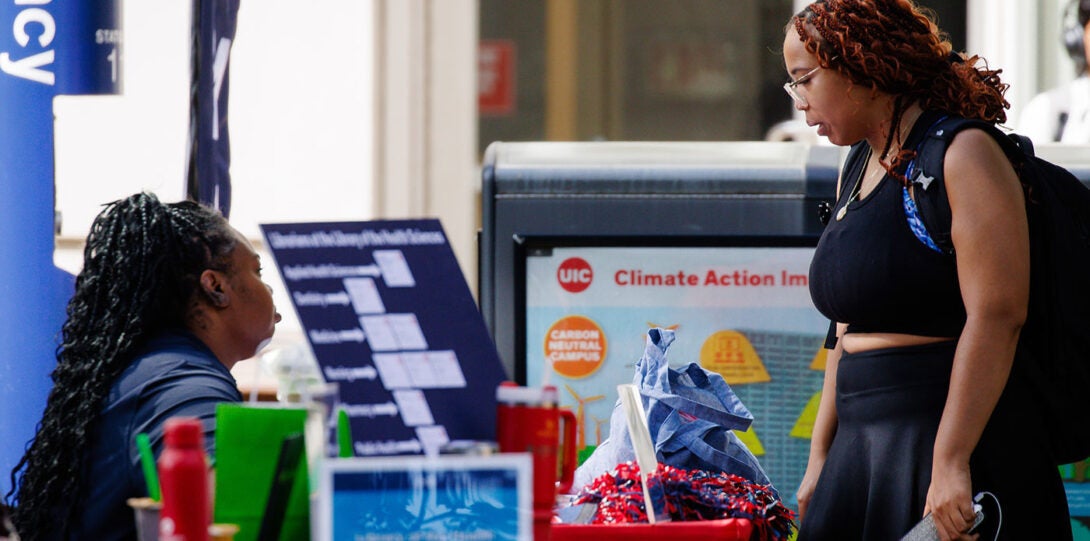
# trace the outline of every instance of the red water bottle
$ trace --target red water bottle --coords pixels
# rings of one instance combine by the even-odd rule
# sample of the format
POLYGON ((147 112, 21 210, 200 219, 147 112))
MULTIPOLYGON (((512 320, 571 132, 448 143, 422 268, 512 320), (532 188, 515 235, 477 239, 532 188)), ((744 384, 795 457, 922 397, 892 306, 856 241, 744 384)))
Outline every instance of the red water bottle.
POLYGON ((558 492, 567 493, 571 488, 576 462, 576 419, 572 411, 558 408, 558 391, 553 385, 536 388, 521 387, 509 382, 505 382, 497 388, 497 436, 499 451, 504 452, 528 452, 532 454, 533 479, 534 541, 546 541, 550 539, 551 521, 558 492))
POLYGON ((211 520, 210 513, 208 480, 209 474, 208 462, 204 452, 203 429, 201 422, 197 418, 176 417, 168 420, 165 425, 165 448, 158 461, 162 504, 159 526, 159 541, 209 541, 208 530, 211 520))

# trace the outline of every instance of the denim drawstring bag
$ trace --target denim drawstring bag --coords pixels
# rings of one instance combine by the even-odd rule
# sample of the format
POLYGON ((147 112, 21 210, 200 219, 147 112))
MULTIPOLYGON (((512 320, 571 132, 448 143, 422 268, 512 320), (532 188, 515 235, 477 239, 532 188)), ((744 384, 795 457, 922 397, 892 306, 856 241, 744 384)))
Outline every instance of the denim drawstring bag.
MULTIPOLYGON (((636 364, 633 382, 639 389, 647 416, 649 430, 659 462, 675 467, 736 474, 754 483, 772 486, 770 481, 757 460, 732 430, 747 430, 753 420, 752 415, 719 374, 705 370, 696 363, 690 363, 680 368, 670 368, 666 356, 668 347, 675 339, 674 331, 653 327, 648 331, 644 354, 636 364)), ((617 464, 635 460, 635 453, 628 433, 625 412, 618 399, 611 416, 609 436, 576 471, 573 486, 576 490, 589 484, 597 477, 612 470, 617 464)))

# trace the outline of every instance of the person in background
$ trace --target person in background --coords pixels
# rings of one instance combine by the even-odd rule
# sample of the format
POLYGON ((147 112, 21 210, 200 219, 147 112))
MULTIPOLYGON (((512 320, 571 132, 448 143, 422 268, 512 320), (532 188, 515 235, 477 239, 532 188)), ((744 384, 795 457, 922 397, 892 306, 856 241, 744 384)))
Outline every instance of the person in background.
POLYGON ((135 539, 135 523, 127 498, 148 495, 134 438, 141 432, 149 435, 156 457, 163 448, 164 422, 174 416, 198 417, 204 423, 207 452, 214 457, 215 409, 218 403, 242 401, 230 370, 236 362, 253 356, 272 336, 280 317, 273 304, 270 287, 262 281, 260 259, 247 240, 216 211, 190 201, 164 204, 153 195, 142 193, 108 204, 92 223, 74 293, 69 303, 52 378, 54 382, 36 435, 12 473, 13 489, 7 495, 16 532, 23 541, 135 539))
POLYGON ((1003 123, 1008 105, 998 71, 976 66, 983 59, 956 54, 929 14, 908 0, 828 0, 811 3, 787 24, 783 52, 790 81, 784 87, 808 122, 834 144, 856 146, 841 173, 838 200, 813 256, 810 272, 811 294, 816 307, 833 322, 821 401, 814 426, 807 469, 797 494, 801 521, 798 541, 898 540, 930 512, 940 539, 994 539, 997 527, 999 539, 1071 539, 1071 530, 1063 485, 1050 455, 1038 413, 1014 362, 1029 298, 1029 234, 1021 181, 996 140, 982 129, 969 128, 954 136, 944 160, 945 187, 953 217, 951 232, 955 255, 928 245, 930 235, 909 225, 919 214, 904 198, 919 187, 908 182, 906 169, 927 129, 948 114, 1003 123), (974 494, 985 491, 997 497, 1003 516, 990 506, 984 529, 972 535, 974 494))
POLYGON ((1090 144, 1090 69, 1086 60, 1090 52, 1090 0, 1073 0, 1065 12, 1064 45, 1075 64, 1078 75, 1075 79, 1065 84, 1034 96, 1027 104, 1019 116, 1018 131, 1036 142, 1056 142, 1068 144, 1090 144))

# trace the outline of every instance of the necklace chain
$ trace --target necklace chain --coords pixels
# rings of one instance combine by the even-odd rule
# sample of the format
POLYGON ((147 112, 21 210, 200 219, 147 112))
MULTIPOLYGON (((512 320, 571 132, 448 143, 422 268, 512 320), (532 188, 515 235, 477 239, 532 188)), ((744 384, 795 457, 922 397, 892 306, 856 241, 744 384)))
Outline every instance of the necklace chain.
MULTIPOLYGON (((873 147, 868 146, 866 157, 864 159, 864 163, 857 177, 856 182, 847 200, 839 209, 836 214, 836 220, 839 221, 845 217, 849 209, 848 208, 851 203, 860 199, 862 189, 866 181, 875 173, 880 173, 885 171, 882 165, 882 160, 885 156, 896 155, 899 150, 891 149, 884 154, 879 159, 879 164, 876 170, 871 173, 867 171, 870 166, 870 162, 873 155, 873 147)), ((906 122, 902 117, 901 126, 897 135, 900 136, 900 131, 906 129, 910 132, 912 127, 919 118, 923 111, 915 115, 910 122, 906 122)), ((899 137, 899 142, 903 141, 903 137, 899 137)), ((880 178, 880 176, 875 176, 875 178, 880 178)))
MULTIPOLYGON (((850 204, 859 199, 864 182, 868 175, 867 170, 873 153, 873 149, 868 147, 867 155, 865 156, 863 165, 857 178, 855 184, 846 201, 836 213, 836 220, 840 222, 846 215, 850 204)), ((880 166, 878 170, 882 170, 880 166)))

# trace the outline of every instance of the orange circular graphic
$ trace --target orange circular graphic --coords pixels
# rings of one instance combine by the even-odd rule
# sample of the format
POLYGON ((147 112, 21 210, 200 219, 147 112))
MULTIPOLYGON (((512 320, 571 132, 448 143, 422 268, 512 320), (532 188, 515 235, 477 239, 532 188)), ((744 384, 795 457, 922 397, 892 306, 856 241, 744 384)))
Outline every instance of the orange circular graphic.
POLYGON ((546 333, 543 346, 545 357, 551 364, 554 371, 559 375, 575 379, 584 378, 594 373, 601 367, 606 355, 607 341, 601 328, 592 320, 583 316, 574 315, 562 318, 555 322, 546 333))

